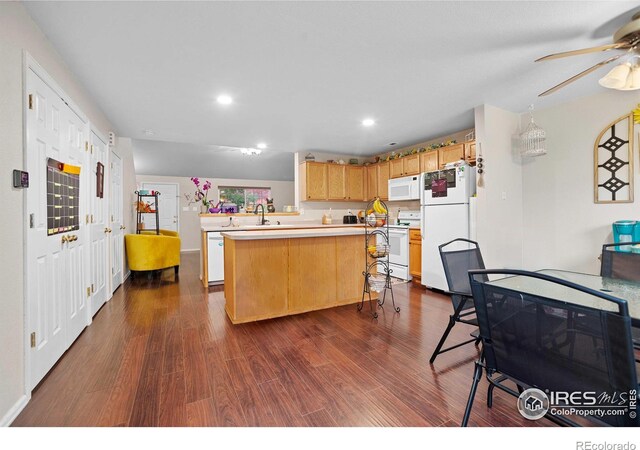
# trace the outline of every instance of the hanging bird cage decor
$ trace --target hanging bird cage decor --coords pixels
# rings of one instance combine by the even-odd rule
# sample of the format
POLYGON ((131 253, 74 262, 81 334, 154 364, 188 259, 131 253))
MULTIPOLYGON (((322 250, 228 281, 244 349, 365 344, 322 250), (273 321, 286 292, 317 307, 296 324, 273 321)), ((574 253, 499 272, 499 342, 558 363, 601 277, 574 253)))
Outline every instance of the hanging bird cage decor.
POLYGON ((525 130, 520 135, 520 152, 522 156, 540 156, 546 154, 546 132, 536 124, 533 118, 533 105, 531 105, 529 109, 530 113, 530 121, 525 130))

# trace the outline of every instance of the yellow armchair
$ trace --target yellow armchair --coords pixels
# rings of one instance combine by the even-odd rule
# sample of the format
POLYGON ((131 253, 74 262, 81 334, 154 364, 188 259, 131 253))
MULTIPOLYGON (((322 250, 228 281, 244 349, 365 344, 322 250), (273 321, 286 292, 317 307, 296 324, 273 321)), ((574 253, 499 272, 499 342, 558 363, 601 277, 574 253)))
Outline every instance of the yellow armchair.
POLYGON ((154 231, 144 231, 140 234, 129 234, 125 235, 125 245, 126 249, 128 266, 133 271, 144 271, 159 270, 173 267, 176 274, 178 274, 180 262, 180 239, 178 233, 170 230, 166 230, 160 229, 160 235, 156 235, 154 231))

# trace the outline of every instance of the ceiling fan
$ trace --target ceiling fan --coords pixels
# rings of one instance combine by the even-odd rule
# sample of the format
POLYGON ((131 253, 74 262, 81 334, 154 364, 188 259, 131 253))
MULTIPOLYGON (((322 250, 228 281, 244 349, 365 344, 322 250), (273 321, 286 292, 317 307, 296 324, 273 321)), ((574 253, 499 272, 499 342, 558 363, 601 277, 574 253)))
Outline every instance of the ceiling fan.
MULTIPOLYGON (((544 61, 582 54, 613 50, 624 50, 627 52, 618 54, 596 64, 555 86, 539 94, 539 97, 546 96, 587 75, 599 68, 617 60, 623 56, 630 53, 637 56, 640 51, 637 47, 640 45, 640 12, 634 14, 631 21, 617 30, 613 36, 613 44, 599 46, 551 54, 537 59, 536 62, 544 61)), ((612 72, 621 67, 620 73, 616 74, 618 82, 623 77, 631 76, 631 71, 637 71, 638 81, 640 81, 640 66, 636 63, 633 67, 629 62, 613 69, 612 72)), ((609 86, 601 82, 602 85, 616 89, 627 90, 640 88, 640 84, 634 88, 626 87, 618 87, 614 84, 609 86)), ((613 73, 609 73, 605 78, 609 77, 613 73)), ((622 83, 624 86, 624 79, 622 83)))

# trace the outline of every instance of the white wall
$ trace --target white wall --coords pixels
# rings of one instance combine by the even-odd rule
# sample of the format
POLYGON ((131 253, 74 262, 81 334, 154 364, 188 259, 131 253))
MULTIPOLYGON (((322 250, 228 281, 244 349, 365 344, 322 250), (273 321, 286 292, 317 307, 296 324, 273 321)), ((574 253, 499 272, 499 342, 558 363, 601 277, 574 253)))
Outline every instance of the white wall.
POLYGON ((478 155, 484 158, 485 173, 478 178, 477 197, 477 237, 487 268, 521 268, 523 257, 522 245, 523 233, 522 227, 523 217, 521 159, 517 150, 513 148, 512 141, 519 128, 519 115, 487 104, 476 108, 475 113, 476 138, 478 155))
MULTIPOLYGON (((548 155, 532 158, 526 158, 523 165, 524 239, 524 266, 531 269, 550 267, 593 273, 599 273, 599 256, 602 244, 613 241, 611 233, 611 223, 617 220, 626 219, 640 220, 640 211, 637 203, 640 199, 640 181, 638 177, 638 140, 633 150, 635 162, 635 203, 607 204, 595 204, 593 200, 594 183, 593 174, 593 149, 595 140, 602 129, 615 119, 630 112, 640 101, 640 93, 607 90, 599 94, 582 98, 534 113, 534 119, 546 132, 548 155)), ((639 138, 637 125, 635 139, 639 138)), ((522 120, 528 120, 528 114, 522 120)))
MULTIPOLYGON (((144 182, 171 183, 177 183, 179 187, 180 198, 179 203, 179 215, 181 246, 182 251, 196 250, 200 249, 200 204, 189 205, 185 197, 185 193, 193 194, 196 188, 189 177, 177 177, 142 175, 136 175, 136 181, 140 187, 144 182), (183 208, 189 208, 185 212, 183 208)), ((270 187, 276 211, 282 211, 285 205, 294 205, 294 183, 290 181, 248 180, 210 178, 204 179, 212 182, 211 194, 207 197, 215 203, 219 202, 218 191, 218 186, 270 187)), ((135 225, 128 229, 135 230, 135 225)))
POLYGON ((4 256, 0 262, 0 284, 4 293, 0 298, 0 346, 2 353, 0 364, 0 426, 13 419, 17 409, 25 401, 24 340, 23 282, 24 257, 23 253, 24 199, 22 190, 12 189, 11 175, 12 169, 23 169, 23 50, 29 52, 88 117, 95 127, 104 134, 113 129, 111 123, 76 80, 54 48, 31 19, 22 4, 18 2, 0 2, 0 120, 0 206, 3 212, 0 247, 4 256))

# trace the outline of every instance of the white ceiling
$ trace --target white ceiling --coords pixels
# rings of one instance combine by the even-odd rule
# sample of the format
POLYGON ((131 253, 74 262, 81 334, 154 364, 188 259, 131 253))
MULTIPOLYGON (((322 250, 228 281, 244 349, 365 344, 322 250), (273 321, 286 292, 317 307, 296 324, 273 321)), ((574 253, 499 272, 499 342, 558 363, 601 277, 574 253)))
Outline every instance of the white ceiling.
POLYGON ((239 147, 250 147, 263 140, 275 151, 322 151, 364 155, 383 152, 389 142, 407 145, 473 126, 473 107, 486 102, 512 111, 524 111, 532 101, 539 108, 600 90, 596 80, 609 69, 602 69, 544 100, 536 100, 537 94, 606 57, 600 53, 535 64, 534 58, 553 52, 609 43, 614 30, 630 18, 636 2, 448 2, 26 2, 29 12, 123 136, 149 140, 142 130, 154 130, 153 140, 239 147), (230 93, 236 102, 227 108, 214 102, 219 93, 230 93), (377 125, 364 129, 359 122, 366 117, 376 118, 377 125))
POLYGON ((212 178, 260 180, 294 181, 294 153, 286 152, 265 151, 260 156, 251 156, 243 155, 238 148, 233 147, 211 146, 195 144, 139 140, 132 140, 136 174, 212 178))

